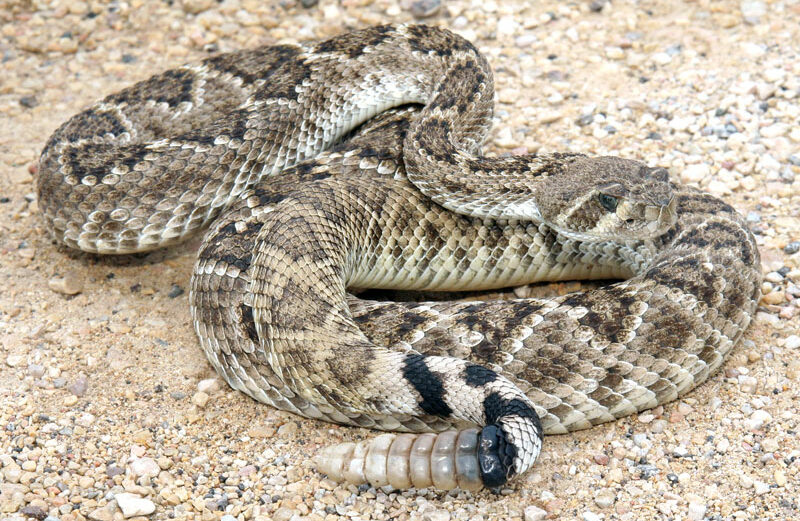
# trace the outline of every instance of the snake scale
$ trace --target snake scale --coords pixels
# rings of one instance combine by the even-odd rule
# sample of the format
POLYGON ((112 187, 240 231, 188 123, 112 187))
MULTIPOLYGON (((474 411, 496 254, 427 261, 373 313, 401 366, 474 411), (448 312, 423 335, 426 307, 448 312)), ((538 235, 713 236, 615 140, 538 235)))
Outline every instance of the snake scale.
POLYGON ((316 43, 271 46, 223 54, 162 73, 103 99, 64 123, 48 141, 41 156, 38 183, 39 204, 53 238, 69 247, 104 254, 124 254, 169 246, 207 229, 192 276, 190 301, 197 334, 210 362, 232 387, 280 409, 331 422, 404 432, 327 448, 320 454, 317 467, 334 479, 400 488, 495 488, 534 465, 544 434, 581 429, 656 406, 688 392, 719 368, 750 322, 759 297, 761 273, 757 245, 740 215, 723 201, 669 181, 667 171, 630 160, 565 153, 504 157, 480 156, 494 108, 491 67, 471 43, 446 30, 420 25, 386 25, 349 33, 316 43), (553 298, 486 301, 389 302, 362 300, 352 295, 354 288, 461 291, 567 279, 620 279, 609 286, 553 298))

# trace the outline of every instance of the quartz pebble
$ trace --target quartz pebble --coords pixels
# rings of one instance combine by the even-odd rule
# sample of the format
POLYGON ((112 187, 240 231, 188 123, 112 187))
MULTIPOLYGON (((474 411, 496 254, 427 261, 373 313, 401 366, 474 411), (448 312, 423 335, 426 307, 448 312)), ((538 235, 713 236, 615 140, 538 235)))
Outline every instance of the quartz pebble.
POLYGON ((704 518, 708 507, 704 504, 696 502, 690 502, 688 506, 688 517, 689 521, 702 521, 704 518))
POLYGON ((133 475, 137 477, 146 476, 154 477, 159 473, 161 469, 157 462, 151 458, 147 457, 139 458, 132 461, 129 466, 133 475))
POLYGON ((200 381, 197 386, 197 391, 205 393, 209 395, 216 393, 221 388, 219 379, 215 378, 211 378, 209 379, 205 379, 200 381))
POLYGON ((125 518, 128 518, 138 516, 146 516, 152 514, 155 510, 155 504, 150 500, 135 494, 122 492, 114 496, 125 518))
POLYGON ((794 334, 787 337, 784 342, 784 347, 791 349, 796 349, 800 347, 800 336, 794 334))
POLYGON ((614 504, 616 497, 613 491, 609 489, 602 489, 595 494, 594 501, 597 506, 603 508, 607 508, 614 504))
POLYGON ((441 0, 406 0, 407 8, 415 18, 426 18, 434 15, 441 9, 441 0))
POLYGON ((64 276, 51 278, 48 282, 49 288, 54 291, 66 295, 75 295, 79 293, 83 290, 83 280, 76 274, 72 272, 68 272, 64 276))
POLYGON ((750 418, 745 420, 745 424, 748 430, 753 431, 760 430, 767 424, 771 422, 773 418, 769 413, 763 410, 756 410, 751 414, 750 418))
POLYGON ((547 516, 547 511, 544 510, 536 506, 527 506, 524 510, 524 521, 543 521, 547 516))
POLYGON ((208 403, 210 398, 208 394, 202 391, 198 391, 193 395, 191 399, 194 404, 203 409, 208 403))

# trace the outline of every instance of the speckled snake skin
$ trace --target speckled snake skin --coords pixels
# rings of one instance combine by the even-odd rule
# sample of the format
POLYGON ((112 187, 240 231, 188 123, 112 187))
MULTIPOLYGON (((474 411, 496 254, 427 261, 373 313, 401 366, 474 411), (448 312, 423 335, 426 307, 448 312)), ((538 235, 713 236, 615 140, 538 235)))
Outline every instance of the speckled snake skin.
POLYGON ((231 386, 275 407, 313 418, 410 434, 385 434, 367 442, 332 446, 320 454, 317 467, 334 479, 397 488, 495 488, 534 465, 544 433, 561 433, 605 422, 675 399, 709 377, 739 340, 753 316, 760 289, 760 260, 754 240, 739 214, 719 199, 670 182, 666 171, 629 160, 571 154, 489 158, 478 155, 493 114, 491 67, 470 43, 443 29, 409 25, 375 27, 312 44, 273 46, 221 55, 157 75, 108 97, 70 119, 53 134, 42 153, 38 182, 39 203, 55 240, 89 252, 121 254, 168 246, 208 228, 192 277, 190 301, 196 330, 210 362, 231 386), (500 301, 378 302, 358 299, 347 291, 370 288, 434 291, 482 290, 546 280, 622 278, 623 282, 555 298, 500 301))

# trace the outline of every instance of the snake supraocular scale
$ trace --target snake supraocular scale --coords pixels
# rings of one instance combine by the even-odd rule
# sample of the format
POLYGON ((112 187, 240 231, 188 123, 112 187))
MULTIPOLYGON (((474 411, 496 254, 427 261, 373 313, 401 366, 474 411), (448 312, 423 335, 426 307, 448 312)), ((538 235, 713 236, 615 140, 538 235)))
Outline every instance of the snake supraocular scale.
POLYGON ((497 486, 533 465, 543 435, 585 428, 673 400, 709 377, 740 339, 755 310, 760 288, 759 253, 741 215, 719 199, 670 182, 665 170, 618 158, 589 158, 575 154, 490 158, 477 156, 491 120, 493 88, 491 68, 470 43, 443 29, 411 25, 376 27, 305 45, 282 45, 221 55, 160 74, 108 97, 69 120, 52 135, 42 154, 38 185, 40 206, 54 238, 68 246, 98 253, 130 253, 177 243, 209 226, 193 275, 190 300, 197 333, 211 363, 230 385, 265 403, 312 418, 388 430, 440 434, 384 435, 368 443, 339 445, 322 453, 320 468, 334 478, 380 485, 473 489, 497 486), (430 290, 479 290, 546 280, 624 278, 624 282, 551 299, 473 302, 370 302, 350 296, 347 288, 430 290))

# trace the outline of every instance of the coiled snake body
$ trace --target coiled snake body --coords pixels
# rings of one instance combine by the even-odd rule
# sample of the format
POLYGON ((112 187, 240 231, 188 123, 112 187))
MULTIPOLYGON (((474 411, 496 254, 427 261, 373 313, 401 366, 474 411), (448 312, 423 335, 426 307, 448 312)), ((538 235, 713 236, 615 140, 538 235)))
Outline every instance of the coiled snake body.
POLYGON ((38 183, 40 206, 54 238, 68 246, 92 252, 117 254, 148 250, 179 242, 211 225, 201 247, 192 279, 190 300, 197 333, 210 362, 232 387, 284 410, 334 422, 422 434, 383 435, 367 443, 339 445, 323 452, 318 466, 333 478, 380 485, 475 489, 496 486, 531 467, 540 450, 542 434, 582 429, 672 400, 693 388, 720 366, 751 320, 760 292, 759 250, 739 214, 721 200, 669 182, 666 171, 619 158, 589 158, 575 154, 490 158, 477 156, 492 115, 493 82, 490 66, 470 43, 443 29, 410 25, 375 27, 307 45, 283 45, 225 54, 166 72, 110 96, 70 119, 53 134, 42 153, 38 183), (348 295, 348 287, 429 290, 478 290, 545 280, 625 278, 596 290, 549 299, 473 302, 371 302, 348 295))

